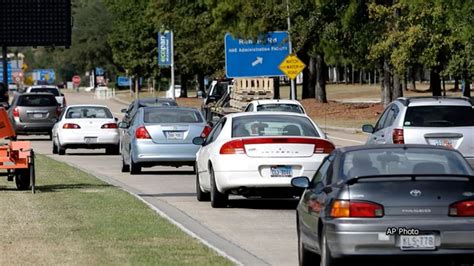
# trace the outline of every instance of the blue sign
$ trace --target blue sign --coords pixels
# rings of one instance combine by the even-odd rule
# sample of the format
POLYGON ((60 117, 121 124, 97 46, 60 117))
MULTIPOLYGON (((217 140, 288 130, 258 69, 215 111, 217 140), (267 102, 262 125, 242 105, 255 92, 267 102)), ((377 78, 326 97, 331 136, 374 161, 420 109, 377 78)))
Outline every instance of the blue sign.
POLYGON ((171 66, 172 64, 172 47, 173 43, 172 36, 172 32, 170 31, 164 31, 163 33, 159 33, 158 36, 158 65, 161 66, 171 66))
POLYGON ((53 84, 55 80, 55 73, 54 69, 38 69, 33 71, 33 79, 39 84, 53 84))
POLYGON ((287 32, 270 32, 256 41, 243 39, 235 39, 228 32, 225 37, 225 52, 226 74, 228 78, 251 77, 265 77, 280 76, 284 75, 278 67, 283 61, 289 53, 288 34, 287 32))
MULTIPOLYGON (((12 71, 12 69, 11 62, 8 62, 7 68, 8 82, 9 84, 13 84, 12 71)), ((3 83, 3 65, 0 61, 0 83, 3 83)))
POLYGON ((96 67, 95 70, 95 75, 98 76, 104 76, 105 72, 103 68, 99 67, 96 67))
POLYGON ((129 86, 131 85, 131 81, 130 78, 129 78, 125 76, 118 76, 117 79, 117 86, 119 86, 124 87, 129 86))

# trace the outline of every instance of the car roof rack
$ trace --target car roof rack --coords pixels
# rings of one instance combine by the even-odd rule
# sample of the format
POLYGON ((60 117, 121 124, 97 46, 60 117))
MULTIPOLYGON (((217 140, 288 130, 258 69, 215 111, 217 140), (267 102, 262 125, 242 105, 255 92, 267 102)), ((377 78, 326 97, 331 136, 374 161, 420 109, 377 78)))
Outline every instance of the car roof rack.
POLYGON ((411 100, 422 99, 430 99, 439 100, 446 99, 463 100, 468 102, 472 105, 473 104, 470 98, 463 96, 459 97, 441 96, 418 96, 414 97, 401 97, 396 99, 396 101, 398 101, 404 105, 404 106, 408 106, 410 104, 411 100))

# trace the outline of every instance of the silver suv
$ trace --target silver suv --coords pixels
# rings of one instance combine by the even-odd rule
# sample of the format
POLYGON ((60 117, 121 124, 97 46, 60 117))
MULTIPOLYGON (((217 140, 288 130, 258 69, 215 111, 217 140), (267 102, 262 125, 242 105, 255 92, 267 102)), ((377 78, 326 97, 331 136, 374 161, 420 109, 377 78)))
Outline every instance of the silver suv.
POLYGON ((364 125, 362 130, 370 134, 365 144, 427 144, 439 146, 444 146, 456 149, 463 154, 470 164, 474 167, 474 108, 468 98, 438 97, 412 97, 410 98, 399 98, 388 105, 380 117, 375 126, 369 125, 364 125))

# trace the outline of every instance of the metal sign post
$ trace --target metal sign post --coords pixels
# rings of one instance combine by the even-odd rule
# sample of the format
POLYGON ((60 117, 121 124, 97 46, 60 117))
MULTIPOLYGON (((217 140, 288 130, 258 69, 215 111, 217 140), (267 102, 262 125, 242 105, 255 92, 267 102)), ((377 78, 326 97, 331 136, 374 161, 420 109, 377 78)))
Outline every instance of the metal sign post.
POLYGON ((174 101, 175 97, 175 79, 174 56, 174 40, 173 31, 170 31, 170 40, 171 44, 170 44, 171 62, 171 80, 172 98, 174 101))
POLYGON ((171 67, 171 87, 172 93, 171 98, 175 100, 175 89, 174 56, 174 51, 173 32, 168 30, 158 34, 158 65, 162 67, 171 67))

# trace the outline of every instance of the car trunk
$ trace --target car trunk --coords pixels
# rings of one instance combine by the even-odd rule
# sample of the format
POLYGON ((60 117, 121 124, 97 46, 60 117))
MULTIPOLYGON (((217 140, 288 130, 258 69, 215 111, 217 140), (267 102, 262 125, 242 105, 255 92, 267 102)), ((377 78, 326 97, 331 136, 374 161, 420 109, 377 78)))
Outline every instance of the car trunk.
POLYGON ((110 118, 106 119, 99 119, 95 118, 97 119, 74 119, 70 121, 68 119, 68 122, 75 123, 79 125, 83 131, 94 132, 98 130, 103 130, 102 127, 105 124, 109 123, 113 123, 110 118))
POLYGON ((456 149, 466 157, 474 157, 474 127, 448 127, 444 128, 440 127, 433 128, 419 127, 406 127, 403 129, 404 141, 407 144, 425 144, 450 147, 456 149))
POLYGON ((165 124, 167 125, 159 124, 145 124, 145 127, 150 135, 154 143, 159 144, 192 144, 192 140, 196 137, 200 136, 205 126, 205 123, 199 123, 185 124, 179 123, 181 124, 165 124))
POLYGON ((369 178, 360 180, 356 183, 349 186, 349 196, 351 200, 368 201, 382 205, 384 208, 384 216, 404 216, 408 217, 421 216, 448 216, 449 206, 455 202, 465 199, 473 198, 474 194, 474 182, 470 181, 462 177, 430 177, 417 177, 417 180, 412 180, 411 177, 395 178, 393 177, 387 178, 369 178))
POLYGON ((52 120, 57 118, 57 106, 40 106, 42 107, 34 106, 19 106, 19 117, 21 122, 30 123, 35 123, 35 122, 39 123, 48 122, 52 120))

